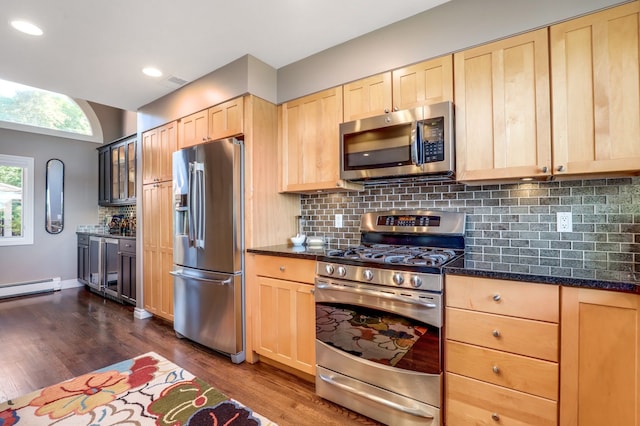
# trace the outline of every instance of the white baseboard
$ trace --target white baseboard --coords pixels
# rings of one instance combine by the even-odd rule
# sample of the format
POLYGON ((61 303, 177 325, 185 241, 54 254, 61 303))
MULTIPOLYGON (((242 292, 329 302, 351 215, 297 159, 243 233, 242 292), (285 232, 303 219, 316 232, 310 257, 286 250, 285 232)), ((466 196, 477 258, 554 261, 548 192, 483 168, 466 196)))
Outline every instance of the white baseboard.
POLYGON ((80 287, 84 286, 84 284, 83 284, 76 279, 71 279, 69 280, 64 280, 60 282, 60 289, 64 290, 65 289, 80 287))
POLYGON ((0 299, 40 293, 47 292, 57 291, 61 289, 60 276, 52 278, 29 282, 14 283, 4 284, 0 285, 0 299))
POLYGON ((153 315, 147 311, 141 308, 136 307, 134 310, 134 318, 139 319, 147 319, 152 317, 153 315))

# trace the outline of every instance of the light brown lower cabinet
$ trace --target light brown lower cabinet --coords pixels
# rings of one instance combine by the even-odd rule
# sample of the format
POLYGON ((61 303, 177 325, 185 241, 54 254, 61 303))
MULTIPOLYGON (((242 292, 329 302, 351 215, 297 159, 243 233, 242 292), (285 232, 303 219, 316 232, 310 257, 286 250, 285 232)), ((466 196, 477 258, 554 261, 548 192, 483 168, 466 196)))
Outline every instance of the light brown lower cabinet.
MULTIPOLYGON (((313 295, 315 267, 315 261, 311 260, 274 256, 248 254, 246 284, 248 305, 248 314, 247 327, 252 328, 246 335, 252 340, 252 350, 262 359, 273 360, 280 364, 311 376, 315 375, 315 303, 313 295)), ((247 358, 251 361, 252 357, 250 353, 247 358)))
POLYGON ((559 349, 559 286, 451 275, 446 276, 447 301, 445 315, 446 332, 445 351, 445 422, 449 425, 556 425, 558 421, 559 349))
POLYGON ((470 425, 531 425, 540 426, 557 424, 557 402, 526 393, 513 390, 503 386, 494 385, 472 378, 447 372, 445 376, 446 388, 446 424, 451 426, 470 425))
POLYGON ((144 219, 143 226, 143 292, 144 308, 149 312, 170 321, 174 320, 173 303, 173 278, 170 274, 173 263, 173 230, 171 224, 173 211, 172 198, 172 181, 164 181, 159 183, 143 185, 143 215, 144 219))
POLYGON ((622 425, 636 426, 640 424, 640 295, 582 288, 562 287, 561 363, 560 422, 561 426, 622 425))

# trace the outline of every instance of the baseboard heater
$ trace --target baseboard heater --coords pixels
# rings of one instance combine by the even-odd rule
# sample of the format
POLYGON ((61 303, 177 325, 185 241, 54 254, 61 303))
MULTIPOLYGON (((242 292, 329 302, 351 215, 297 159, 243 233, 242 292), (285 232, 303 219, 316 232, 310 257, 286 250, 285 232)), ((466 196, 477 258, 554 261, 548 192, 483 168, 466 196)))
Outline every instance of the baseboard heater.
POLYGON ((61 289, 60 276, 52 278, 34 281, 17 283, 0 284, 0 299, 9 298, 40 293, 57 291, 61 289))

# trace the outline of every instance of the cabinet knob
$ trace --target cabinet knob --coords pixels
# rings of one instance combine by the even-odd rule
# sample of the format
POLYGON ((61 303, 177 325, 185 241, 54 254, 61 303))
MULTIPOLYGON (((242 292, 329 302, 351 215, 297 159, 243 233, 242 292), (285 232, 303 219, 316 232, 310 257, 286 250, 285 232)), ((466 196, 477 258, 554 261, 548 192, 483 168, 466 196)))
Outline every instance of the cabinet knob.
POLYGON ((541 173, 546 173, 548 172, 548 168, 547 166, 543 166, 541 170, 543 172, 541 173))
POLYGON ((499 338, 501 335, 500 331, 496 329, 492 331, 492 335, 497 338, 499 338))
POLYGON ((389 113, 391 111, 387 108, 385 108, 384 111, 385 114, 389 113))
POLYGON ((280 266, 279 269, 282 273, 283 272, 285 271, 285 266, 280 266))
POLYGON ((492 368, 492 370, 495 374, 499 374, 500 372, 500 370, 498 366, 494 365, 492 368))
POLYGON ((492 298, 493 298, 493 300, 497 302, 501 300, 501 298, 500 294, 496 294, 498 293, 494 294, 492 298))
POLYGON ((559 172, 563 172, 565 171, 565 167, 562 165, 561 165, 557 167, 557 171, 559 172))
POLYGON ((497 413, 493 413, 492 412, 491 417, 492 420, 497 422, 500 421, 500 417, 497 413))

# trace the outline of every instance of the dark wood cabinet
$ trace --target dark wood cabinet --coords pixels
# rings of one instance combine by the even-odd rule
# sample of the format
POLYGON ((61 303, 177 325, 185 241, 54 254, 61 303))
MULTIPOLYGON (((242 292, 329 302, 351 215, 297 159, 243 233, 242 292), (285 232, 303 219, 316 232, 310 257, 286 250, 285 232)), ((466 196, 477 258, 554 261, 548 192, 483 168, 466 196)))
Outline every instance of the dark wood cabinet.
POLYGON ((91 290, 111 299, 136 305, 136 240, 132 238, 126 238, 110 236, 106 238, 98 235, 92 237, 87 233, 77 233, 77 277, 78 281, 88 286, 91 290), (95 242, 101 239, 106 239, 115 243, 107 248, 98 249, 98 245, 94 245, 93 260, 90 254, 92 241, 95 242), (98 275, 101 269, 98 264, 102 264, 102 268, 107 270, 105 282, 101 284, 98 275), (94 282, 91 282, 91 272, 92 268, 91 261, 93 261, 94 282), (113 261, 107 261, 106 256, 113 261), (109 267, 109 262, 114 266, 109 267), (110 267, 112 272, 108 272, 110 267))
POLYGON ((110 205, 111 201, 111 176, 110 178, 111 167, 110 150, 107 148, 100 148, 98 153, 99 155, 99 205, 106 206, 110 205))
POLYGON ((87 284, 89 281, 89 234, 77 234, 77 279, 82 283, 87 284))
POLYGON ((137 139, 135 134, 125 138, 117 140, 107 145, 98 148, 99 158, 99 204, 103 206, 126 205, 131 205, 136 203, 136 145, 137 139))
POLYGON ((119 263, 120 297, 126 302, 134 304, 136 303, 136 247, 135 240, 129 239, 120 239, 119 244, 119 263))

